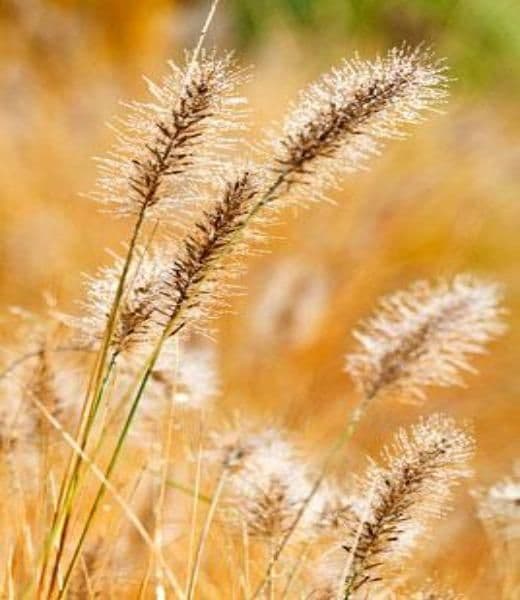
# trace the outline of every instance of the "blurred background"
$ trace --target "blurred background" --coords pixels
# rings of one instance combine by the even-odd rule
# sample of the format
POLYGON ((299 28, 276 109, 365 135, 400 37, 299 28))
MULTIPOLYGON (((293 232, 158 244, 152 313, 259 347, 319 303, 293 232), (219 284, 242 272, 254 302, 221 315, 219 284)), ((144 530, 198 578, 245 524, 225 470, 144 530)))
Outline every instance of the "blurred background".
MULTIPOLYGON (((281 117, 299 88, 341 58, 357 52, 368 58, 404 40, 431 45, 448 60, 454 80, 449 104, 404 142, 391 143, 382 157, 372 161, 370 171, 348 177, 332 204, 284 215, 268 254, 252 257, 243 283, 248 292, 234 301, 232 313, 219 321, 216 337, 222 381, 218 410, 258 414, 297 430, 316 456, 341 429, 356 397, 344 369, 344 354, 354 346, 350 332, 358 320, 370 312, 379 296, 408 285, 411 281, 469 271, 504 282, 510 332, 477 361, 480 375, 468 377, 469 389, 432 391, 426 406, 403 406, 382 402, 373 406, 348 455, 337 462, 339 477, 362 466, 366 452, 375 453, 399 426, 439 409, 473 422, 479 446, 474 486, 490 484, 512 470, 519 449, 520 337, 520 210, 518 194, 520 167, 520 2, 512 0, 222 0, 208 43, 237 50, 241 63, 254 65, 254 77, 245 90, 252 107, 252 137, 281 117)), ((2 346, 10 342, 12 321, 7 308, 15 304, 36 311, 44 309, 46 292, 57 298, 60 308, 70 311, 82 293, 82 274, 110 260, 105 249, 120 249, 130 224, 99 213, 98 207, 80 195, 92 189, 97 173, 91 157, 107 152, 113 134, 105 123, 120 110, 119 99, 144 98, 143 72, 154 79, 164 73, 166 59, 181 59, 183 49, 194 44, 210 2, 162 0, 0 0, 0 297, 2 346)), ((462 489, 455 513, 437 526, 434 544, 427 544, 418 560, 472 598, 491 598, 497 581, 488 543, 474 512, 473 498, 462 489)))

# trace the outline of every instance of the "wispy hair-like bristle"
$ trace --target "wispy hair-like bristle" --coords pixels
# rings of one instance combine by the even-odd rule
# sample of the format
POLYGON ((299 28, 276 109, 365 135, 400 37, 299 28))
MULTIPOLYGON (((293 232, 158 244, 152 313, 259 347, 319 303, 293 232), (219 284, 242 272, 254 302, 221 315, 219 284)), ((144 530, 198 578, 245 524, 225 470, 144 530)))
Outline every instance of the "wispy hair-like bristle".
POLYGON ((420 122, 427 111, 431 110, 445 99, 447 79, 442 61, 436 60, 430 51, 420 47, 413 49, 405 45, 389 51, 385 57, 369 62, 357 58, 346 60, 338 67, 332 70, 303 92, 285 122, 282 136, 274 136, 271 151, 273 156, 271 170, 276 178, 277 189, 274 196, 285 193, 296 200, 305 202, 322 199, 327 189, 334 185, 339 174, 363 168, 369 156, 378 153, 384 139, 402 136, 403 125, 420 122))
POLYGON ((237 88, 244 78, 244 72, 239 70, 231 53, 218 58, 215 53, 203 51, 196 60, 188 53, 184 67, 169 62, 170 70, 160 83, 147 82, 151 99, 147 102, 133 102, 125 104, 128 113, 125 119, 116 124, 117 141, 108 158, 99 159, 101 174, 94 197, 119 213, 130 214, 153 211, 165 216, 176 206, 175 214, 178 219, 186 203, 197 198, 189 196, 196 182, 207 178, 218 160, 223 161, 225 152, 233 142, 236 132, 242 128, 243 99, 237 95, 237 88))
POLYGON ((354 334, 359 344, 359 350, 347 356, 347 370, 367 399, 383 392, 393 392, 405 398, 423 399, 425 395, 423 388, 427 386, 447 386, 464 384, 460 372, 473 370, 468 360, 469 355, 483 352, 485 344, 503 332, 500 288, 496 284, 484 282, 468 275, 458 275, 450 282, 442 281, 435 285, 422 281, 414 283, 409 289, 395 293, 381 300, 378 311, 359 328, 354 334))
POLYGON ((520 470, 518 470, 510 476, 497 483, 486 490, 475 494, 477 496, 479 509, 479 515, 492 531, 493 535, 499 535, 506 541, 520 541, 520 470))
POLYGON ((445 514, 453 489, 462 478, 469 476, 468 463, 474 452, 474 440, 466 429, 458 426, 451 418, 437 414, 422 420, 408 431, 402 429, 396 436, 392 445, 382 452, 382 464, 372 463, 361 483, 361 497, 370 499, 358 516, 358 526, 354 524, 344 546, 347 553, 352 553, 351 568, 345 582, 345 588, 352 593, 365 585, 379 583, 386 571, 394 567, 416 547, 417 539, 433 519, 445 514))

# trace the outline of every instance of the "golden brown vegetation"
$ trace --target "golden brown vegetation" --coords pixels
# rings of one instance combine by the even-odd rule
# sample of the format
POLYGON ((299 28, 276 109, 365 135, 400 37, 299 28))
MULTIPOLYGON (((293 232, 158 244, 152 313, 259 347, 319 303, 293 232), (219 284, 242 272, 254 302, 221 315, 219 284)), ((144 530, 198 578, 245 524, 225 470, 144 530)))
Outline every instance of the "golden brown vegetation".
MULTIPOLYGON (((433 236, 428 209, 410 211, 393 164, 379 163, 375 174, 386 186, 371 193, 371 205, 345 200, 333 208, 322 203, 347 174, 365 167, 388 139, 403 136, 446 100, 446 69, 427 49, 402 46, 373 61, 346 60, 299 95, 281 127, 269 135, 253 133, 261 144, 247 145, 241 85, 254 89, 233 57, 197 49, 158 83, 148 82, 149 100, 124 105, 111 154, 102 160, 96 199, 126 219, 113 228, 126 242, 119 254, 86 281, 85 299, 74 310, 48 296, 47 303, 25 302, 35 313, 13 310, 17 333, 4 333, 9 344, 1 375, 0 437, 1 475, 6 494, 1 521, 3 563, 0 580, 4 597, 341 598, 469 598, 518 596, 518 483, 514 477, 495 484, 482 467, 499 461, 474 457, 475 444, 489 454, 500 418, 490 414, 511 398, 497 399, 504 363, 492 356, 481 365, 494 379, 461 377, 506 326, 501 288, 485 279, 504 276, 504 269, 465 257, 478 249, 466 213, 452 242, 433 236), (269 241, 292 217, 283 208, 310 205, 302 217, 300 258, 281 259, 280 245, 269 241), (463 390, 437 396, 429 388, 459 386, 466 381, 474 383, 474 397, 463 390), (365 468, 363 454, 378 452, 392 432, 395 440, 365 468), (340 358, 348 347, 346 367, 358 391, 350 390, 340 358), (388 292, 371 318, 365 319, 378 294, 375 289, 388 292), (402 261, 408 248, 419 253, 413 270, 402 261), (240 293, 248 262, 251 302, 240 293), (461 270, 483 270, 485 276, 452 275, 461 270), (474 426, 438 411, 473 418, 474 426), (275 260, 281 264, 279 274, 265 275, 275 260), (426 243, 432 243, 435 260, 427 259, 426 243), (254 255, 268 246, 273 257, 254 255), (464 497, 453 492, 464 479, 464 497), (480 558, 470 550, 476 536, 480 558), (484 557, 489 542, 494 558, 484 557), (457 517, 446 519, 454 504, 457 517), (348 339, 352 328, 358 347, 348 339)), ((26 274, 28 255, 39 251, 28 234, 15 276, 34 285, 45 276, 26 274)), ((24 286, 8 284, 5 301, 23 298, 24 286)), ((100 256, 90 250, 96 238, 86 227, 88 263, 100 256)), ((453 216, 441 201, 437 226, 453 216)), ((406 143, 409 153, 430 143, 425 139, 406 143)), ((426 183, 439 182, 439 194, 446 189, 441 170, 426 183)), ((18 186, 5 176, 7 193, 18 186)), ((106 222, 88 214, 86 224, 106 222)), ((51 174, 61 173, 50 156, 51 174)))

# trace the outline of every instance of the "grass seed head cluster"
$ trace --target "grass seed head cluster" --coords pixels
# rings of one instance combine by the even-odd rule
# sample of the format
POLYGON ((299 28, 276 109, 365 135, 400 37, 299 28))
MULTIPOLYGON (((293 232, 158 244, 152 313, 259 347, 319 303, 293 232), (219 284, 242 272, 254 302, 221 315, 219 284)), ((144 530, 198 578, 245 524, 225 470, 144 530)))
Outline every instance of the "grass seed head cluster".
MULTIPOLYGON (((331 473, 334 460, 348 461, 349 445, 370 404, 381 399, 426 401, 428 387, 462 385, 464 373, 475 371, 470 360, 504 331, 501 289, 492 282, 465 274, 432 283, 421 281, 382 299, 375 313, 353 331, 358 347, 347 356, 346 367, 359 392, 358 402, 338 439, 330 439, 328 451, 309 448, 282 426, 245 416, 223 426, 228 416, 219 414, 219 387, 215 351, 208 337, 213 319, 225 311, 249 256, 269 233, 269 225, 286 207, 323 201, 346 173, 365 168, 386 140, 403 137, 447 100, 446 66, 428 49, 403 45, 370 62, 356 58, 341 63, 300 94, 281 126, 253 147, 240 144, 246 114, 240 86, 248 75, 231 55, 199 50, 187 54, 183 67, 170 63, 167 75, 158 83, 148 81, 149 101, 124 104, 128 117, 115 124, 116 147, 100 161, 100 180, 94 195, 109 211, 132 220, 123 252, 86 281, 86 292, 75 315, 65 315, 52 306, 47 319, 31 330, 39 344, 24 347, 24 335, 1 379, 0 450, 9 502, 16 501, 16 518, 3 535, 2 595, 8 598, 176 597, 181 598, 311 598, 317 600, 376 598, 458 599, 462 596, 439 581, 418 583, 413 554, 424 544, 435 543, 435 524, 451 509, 455 487, 470 476, 475 443, 470 426, 438 413, 399 430, 377 459, 369 459, 365 472, 342 480, 331 473), (211 548, 216 534, 225 542, 227 556, 218 556, 211 548), (230 573, 218 587, 213 580, 218 566, 230 573), (243 156, 234 163, 236 146, 243 156)), ((518 543, 519 483, 512 477, 476 494, 481 519, 492 529, 499 552, 518 543)))

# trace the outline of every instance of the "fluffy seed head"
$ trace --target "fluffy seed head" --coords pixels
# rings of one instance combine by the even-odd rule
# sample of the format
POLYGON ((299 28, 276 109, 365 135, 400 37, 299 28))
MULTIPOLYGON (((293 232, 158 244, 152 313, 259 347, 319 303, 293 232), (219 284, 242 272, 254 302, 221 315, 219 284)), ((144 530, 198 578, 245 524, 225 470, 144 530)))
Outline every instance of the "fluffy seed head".
POLYGON ((258 177, 252 169, 242 169, 232 177, 224 180, 218 192, 218 200, 210 203, 195 222, 189 232, 178 243, 173 265, 166 270, 162 277, 163 283, 161 290, 162 301, 160 311, 164 324, 176 322, 176 330, 189 321, 194 324, 215 315, 215 310, 219 307, 231 291, 230 279, 236 272, 237 259, 246 251, 247 245, 242 232, 253 203, 259 192, 258 177), (224 258, 227 263, 223 269, 224 258))
POLYGON ((175 204, 177 219, 183 205, 179 203, 182 198, 185 203, 193 199, 188 192, 194 182, 208 176, 208 170, 215 166, 218 155, 233 143, 233 136, 241 127, 240 122, 242 99, 237 96, 237 86, 245 77, 239 72, 231 53, 219 59, 214 53, 204 53, 194 62, 188 54, 184 68, 170 63, 170 71, 159 84, 147 81, 151 100, 145 103, 135 102, 127 104, 128 116, 117 125, 117 140, 114 148, 107 158, 99 160, 101 175, 95 197, 120 213, 139 213, 153 210, 166 215, 175 204))
POLYGON ((434 415, 414 425, 409 432, 402 430, 398 433, 392 445, 383 451, 382 464, 372 463, 361 485, 362 498, 370 498, 358 515, 358 525, 354 525, 350 531, 344 547, 353 557, 351 569, 346 581, 346 589, 352 592, 367 584, 379 582, 387 569, 395 565, 408 555, 415 546, 417 537, 422 533, 432 518, 438 518, 444 514, 453 488, 460 479, 469 475, 468 463, 474 452, 473 438, 467 431, 457 426, 453 420, 441 415, 434 415))
POLYGON ((274 428, 259 432, 234 431, 225 436, 220 435, 216 438, 219 449, 216 455, 228 474, 226 493, 226 501, 227 513, 231 523, 240 522, 245 523, 249 536, 265 539, 276 539, 283 535, 291 526, 298 510, 310 492, 310 483, 306 467, 302 462, 295 447, 274 428))
POLYGON ((314 198, 321 199, 323 191, 334 185, 338 173, 357 170, 364 165, 368 157, 378 153, 384 139, 400 136, 403 124, 420 122, 426 113, 445 99, 447 81, 443 64, 432 56, 431 52, 420 48, 412 49, 405 45, 390 51, 386 57, 368 63, 357 58, 342 63, 303 92, 284 125, 282 136, 273 140, 274 159, 272 170, 277 180, 277 194, 289 192, 297 200, 314 198))
POLYGON ((509 541, 520 540, 520 477, 518 472, 512 476, 507 478, 491 487, 484 493, 478 494, 479 500, 479 515, 492 528, 494 533, 498 533, 502 538, 509 541))
POLYGON ((313 523, 315 532, 318 537, 333 538, 338 538, 343 534, 346 527, 349 527, 355 517, 355 507, 357 500, 350 495, 342 488, 327 481, 317 493, 311 506, 313 510, 313 523))
POLYGON ((464 600, 463 596, 454 590, 433 582, 427 582, 421 589, 413 591, 406 591, 406 597, 412 600, 464 600))
MULTIPOLYGON (((161 276, 166 266, 166 259, 163 255, 140 250, 130 270, 127 288, 120 305, 111 342, 112 348, 117 352, 128 352, 153 340, 157 334, 158 320, 155 313, 158 307, 161 276)), ((81 343, 97 345, 102 338, 123 267, 123 260, 117 256, 112 265, 100 269, 96 275, 87 277, 87 291, 85 300, 81 304, 84 313, 78 317, 63 317, 64 322, 78 331, 81 343)))
POLYGON ((500 290, 495 284, 486 283, 466 275, 459 275, 450 282, 441 282, 435 286, 423 281, 415 283, 407 290, 396 293, 383 299, 380 303, 379 310, 354 333, 360 347, 358 351, 347 356, 347 369, 366 398, 370 398, 382 392, 393 392, 408 398, 423 399, 425 395, 422 387, 434 385, 446 386, 463 384, 460 371, 472 371, 467 356, 482 352, 485 344, 504 331, 504 326, 501 321, 500 290))

